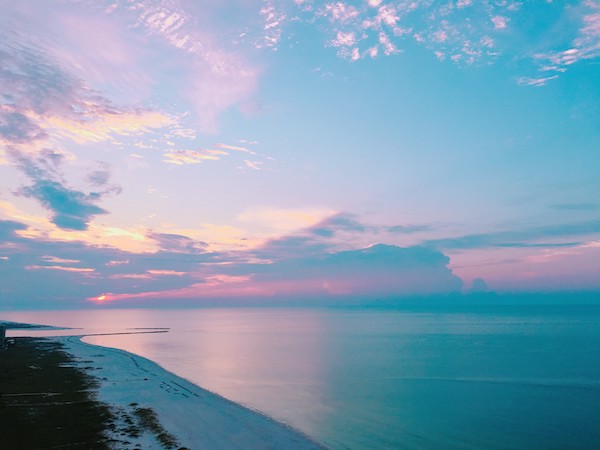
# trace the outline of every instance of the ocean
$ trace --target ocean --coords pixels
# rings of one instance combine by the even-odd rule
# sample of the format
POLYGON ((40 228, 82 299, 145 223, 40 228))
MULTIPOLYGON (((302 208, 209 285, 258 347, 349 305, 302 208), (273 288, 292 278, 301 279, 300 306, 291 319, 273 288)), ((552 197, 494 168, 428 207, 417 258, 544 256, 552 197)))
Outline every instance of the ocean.
POLYGON ((155 361, 168 370, 222 396, 269 415, 300 430, 334 449, 394 448, 419 449, 533 449, 600 448, 600 306, 518 306, 512 305, 397 309, 244 308, 167 310, 121 309, 33 312, 0 312, 0 319, 81 328, 67 331, 17 332, 21 335, 97 333, 147 331, 152 328, 169 328, 167 333, 86 336, 85 342, 124 349, 155 361))

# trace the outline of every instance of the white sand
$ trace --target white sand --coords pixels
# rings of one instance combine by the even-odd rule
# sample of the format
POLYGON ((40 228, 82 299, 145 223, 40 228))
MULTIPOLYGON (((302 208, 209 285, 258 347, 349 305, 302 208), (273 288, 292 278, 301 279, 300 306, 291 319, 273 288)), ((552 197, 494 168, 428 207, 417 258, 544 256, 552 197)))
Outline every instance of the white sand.
MULTIPOLYGON (((121 418, 125 412, 134 418, 132 403, 137 403, 138 407, 151 408, 157 413, 160 422, 167 432, 175 436, 181 446, 193 449, 316 449, 322 447, 300 433, 264 415, 244 407, 199 387, 167 371, 149 360, 121 350, 96 346, 82 342, 78 336, 55 337, 75 359, 78 366, 99 379, 98 399, 108 404, 121 418)), ((150 431, 146 431, 138 438, 116 435, 115 437, 131 442, 128 448, 159 449, 164 448, 150 431)))

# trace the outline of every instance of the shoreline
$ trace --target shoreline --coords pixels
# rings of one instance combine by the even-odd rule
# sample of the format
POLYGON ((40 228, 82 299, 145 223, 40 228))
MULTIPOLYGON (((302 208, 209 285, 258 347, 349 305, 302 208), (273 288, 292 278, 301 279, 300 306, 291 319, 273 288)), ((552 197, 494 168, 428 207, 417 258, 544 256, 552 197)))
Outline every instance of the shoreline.
POLYGON ((97 380, 99 385, 95 392, 98 400, 108 405, 123 426, 128 425, 127 418, 148 410, 154 411, 160 427, 156 433, 145 432, 136 437, 127 437, 133 448, 156 449, 169 448, 160 443, 159 435, 163 433, 176 439, 178 446, 191 449, 200 448, 229 449, 235 448, 244 449, 258 448, 263 449, 321 449, 326 448, 299 431, 264 414, 224 398, 168 371, 153 361, 123 350, 86 343, 81 340, 85 335, 44 338, 60 343, 73 358, 75 366, 97 380))

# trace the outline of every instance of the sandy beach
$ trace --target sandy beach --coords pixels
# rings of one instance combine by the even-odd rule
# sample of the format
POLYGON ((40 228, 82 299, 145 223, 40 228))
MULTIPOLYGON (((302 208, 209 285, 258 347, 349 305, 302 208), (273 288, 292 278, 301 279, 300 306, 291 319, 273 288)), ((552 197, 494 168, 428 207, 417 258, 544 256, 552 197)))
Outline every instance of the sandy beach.
POLYGON ((129 448, 157 449, 168 448, 164 441, 165 436, 176 440, 174 448, 249 449, 311 449, 324 448, 299 432, 260 413, 251 410, 201 388, 165 370, 152 361, 121 350, 96 346, 82 342, 77 336, 51 338, 63 344, 66 351, 74 357, 75 365, 100 381, 97 393, 98 400, 109 405, 118 422, 117 431, 127 427, 129 418, 149 409, 154 411, 160 424, 154 431, 148 426, 137 436, 127 436, 129 448))

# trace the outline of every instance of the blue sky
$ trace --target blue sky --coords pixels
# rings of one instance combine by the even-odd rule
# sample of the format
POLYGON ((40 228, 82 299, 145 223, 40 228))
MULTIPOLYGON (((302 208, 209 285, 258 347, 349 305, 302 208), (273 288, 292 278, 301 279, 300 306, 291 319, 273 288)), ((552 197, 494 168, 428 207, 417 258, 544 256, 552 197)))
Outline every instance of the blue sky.
POLYGON ((0 292, 6 307, 122 305, 185 299, 194 304, 226 298, 342 297, 352 295, 369 298, 468 292, 473 282, 497 292, 597 292, 600 288, 600 82, 600 1, 539 2, 454 0, 320 2, 314 1, 201 1, 95 2, 91 1, 2 2, 0 10, 0 292))

